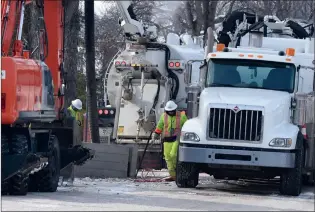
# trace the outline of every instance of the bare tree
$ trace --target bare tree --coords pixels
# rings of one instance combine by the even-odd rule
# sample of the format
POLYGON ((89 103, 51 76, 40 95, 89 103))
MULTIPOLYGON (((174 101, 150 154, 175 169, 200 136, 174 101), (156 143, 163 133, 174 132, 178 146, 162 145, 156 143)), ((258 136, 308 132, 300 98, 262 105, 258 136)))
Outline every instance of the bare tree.
POLYGON ((66 1, 65 6, 65 38, 69 38, 64 40, 64 68, 66 75, 67 88, 65 94, 65 104, 66 106, 70 105, 71 101, 77 97, 76 88, 76 76, 78 69, 78 45, 79 41, 80 21, 80 16, 82 15, 79 10, 79 1, 66 1))

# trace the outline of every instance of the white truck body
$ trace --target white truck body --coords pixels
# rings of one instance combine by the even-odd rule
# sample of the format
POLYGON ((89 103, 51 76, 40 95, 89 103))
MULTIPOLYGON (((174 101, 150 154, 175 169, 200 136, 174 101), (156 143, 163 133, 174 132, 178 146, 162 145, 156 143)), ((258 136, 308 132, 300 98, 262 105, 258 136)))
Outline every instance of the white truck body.
MULTIPOLYGON (((110 104, 114 107, 117 108, 118 97, 120 100, 119 92, 124 93, 125 88, 123 87, 121 91, 115 83, 121 83, 121 78, 128 73, 133 73, 134 77, 132 80, 132 99, 128 100, 122 98, 121 100, 120 111, 118 115, 118 123, 117 136, 119 142, 124 142, 127 140, 134 140, 137 138, 141 138, 147 140, 153 129, 145 126, 138 128, 139 112, 138 114, 139 109, 144 111, 144 119, 148 119, 149 113, 154 101, 155 96, 158 88, 157 81, 150 76, 150 69, 145 74, 142 82, 140 71, 136 71, 131 67, 118 72, 116 71, 116 67, 113 65, 109 72, 108 78, 107 93, 110 104), (143 85, 143 92, 140 90, 143 85)), ((132 50, 128 48, 129 44, 127 44, 127 48, 117 57, 116 61, 125 61, 129 64, 136 64, 157 65, 156 69, 162 75, 158 101, 155 108, 155 115, 152 121, 157 123, 161 115, 164 111, 164 106, 170 97, 170 86, 165 59, 165 51, 156 49, 151 50, 147 49, 143 51, 139 51, 137 55, 134 53, 138 50, 132 50)), ((169 61, 175 60, 181 62, 184 69, 186 63, 191 60, 199 60, 201 62, 204 57, 204 50, 198 45, 178 45, 164 44, 170 49, 170 56, 169 61)), ((184 77, 183 70, 171 70, 177 75, 179 82, 179 87, 177 97, 175 100, 179 108, 186 108, 186 101, 187 95, 185 89, 186 85, 184 81, 184 77)), ((199 78, 199 69, 200 63, 196 62, 195 61, 193 69, 192 81, 198 82, 199 78)))
POLYGON ((232 38, 229 47, 219 46, 220 52, 214 47, 212 52, 208 53, 206 65, 202 69, 200 75, 206 77, 200 79, 199 85, 201 89, 197 116, 187 121, 182 128, 179 148, 177 185, 181 187, 195 187, 198 183, 197 173, 202 170, 219 178, 229 177, 236 178, 272 178, 276 176, 281 176, 280 192, 284 194, 295 195, 300 194, 302 177, 314 176, 315 165, 314 154, 314 119, 314 64, 314 38, 301 39, 272 37, 263 37, 259 34, 248 34, 242 37, 237 48, 232 38), (308 134, 304 131, 306 127, 308 134))
MULTIPOLYGON (((203 144, 219 145, 236 146, 251 147, 270 148, 269 143, 273 138, 284 137, 292 138, 295 143, 297 134, 299 130, 298 126, 294 125, 290 120, 291 114, 290 108, 291 100, 294 94, 280 91, 245 88, 221 87, 210 87, 204 89, 200 95, 199 112, 198 117, 188 120, 183 127, 182 131, 189 132, 196 132, 200 139, 198 143, 203 144), (255 142, 224 140, 225 141, 212 139, 208 141, 207 136, 207 129, 209 113, 209 107, 233 109, 236 105, 241 110, 261 110, 264 117, 263 131, 262 140, 255 142)), ((311 67, 314 59, 314 54, 303 54, 297 55, 289 62, 285 60, 287 57, 277 55, 278 51, 274 51, 273 54, 262 54, 258 48, 247 49, 238 48, 231 50, 236 52, 217 52, 215 58, 226 59, 233 59, 256 60, 260 58, 252 58, 246 57, 249 54, 259 55, 263 55, 262 61, 267 61, 280 62, 311 67), (239 57, 239 53, 243 53, 245 57, 239 57), (244 53, 246 49, 249 52, 244 53), (302 60, 302 63, 297 62, 302 60)), ((313 86, 314 70, 307 68, 301 68, 299 76, 295 77, 295 92, 308 93, 313 91, 313 86), (299 82, 299 77, 304 80, 299 82)), ((265 76, 259 76, 261 80, 267 78, 268 71, 265 76)), ((294 142, 291 146, 285 149, 295 149, 294 142)), ((210 60, 215 57, 210 54, 208 58, 210 60)), ((197 142, 181 141, 183 143, 195 143, 197 142)), ((284 149, 279 147, 274 147, 277 149, 284 149)), ((248 79, 241 78, 246 82, 248 79)), ((261 71, 259 74, 264 75, 261 71)), ((249 162, 252 164, 255 162, 249 162)))

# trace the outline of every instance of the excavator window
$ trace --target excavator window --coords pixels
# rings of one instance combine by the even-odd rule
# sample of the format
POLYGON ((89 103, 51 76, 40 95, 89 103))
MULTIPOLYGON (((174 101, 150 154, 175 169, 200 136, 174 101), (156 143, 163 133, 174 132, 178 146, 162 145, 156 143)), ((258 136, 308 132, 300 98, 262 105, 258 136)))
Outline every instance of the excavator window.
POLYGON ((52 106, 54 106, 54 94, 53 81, 51 73, 49 69, 48 68, 44 68, 44 80, 46 89, 44 89, 48 92, 46 93, 47 97, 47 105, 52 106))

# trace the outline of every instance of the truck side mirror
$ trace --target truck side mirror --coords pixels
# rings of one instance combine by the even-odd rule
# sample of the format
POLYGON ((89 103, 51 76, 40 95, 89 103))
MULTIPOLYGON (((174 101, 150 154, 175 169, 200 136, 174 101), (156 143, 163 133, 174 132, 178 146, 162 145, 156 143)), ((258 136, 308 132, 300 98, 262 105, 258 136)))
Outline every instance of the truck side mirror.
POLYGON ((204 88, 207 75, 207 71, 208 67, 207 62, 205 59, 200 67, 200 74, 199 83, 201 87, 201 90, 203 90, 203 88, 204 88))
POLYGON ((63 83, 60 88, 60 96, 64 96, 65 94, 65 84, 63 83))
POLYGON ((191 63, 187 63, 186 66, 184 73, 184 81, 186 84, 190 84, 191 82, 192 65, 191 63))

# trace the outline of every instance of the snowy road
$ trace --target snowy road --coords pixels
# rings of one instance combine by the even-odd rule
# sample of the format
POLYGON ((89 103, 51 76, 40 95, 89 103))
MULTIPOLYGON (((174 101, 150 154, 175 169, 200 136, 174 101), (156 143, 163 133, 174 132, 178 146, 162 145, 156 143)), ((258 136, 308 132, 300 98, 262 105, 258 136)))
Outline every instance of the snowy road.
POLYGON ((135 182, 128 179, 106 179, 102 180, 98 179, 94 180, 86 178, 84 179, 76 179, 75 183, 73 187, 59 187, 58 192, 52 193, 30 193, 26 196, 21 197, 7 196, 2 196, 2 210, 29 211, 63 211, 85 210, 93 211, 108 210, 125 211, 130 210, 155 211, 162 210, 166 211, 191 210, 253 210, 258 211, 273 210, 291 210, 314 211, 314 187, 305 187, 302 194, 298 197, 285 197, 278 194, 278 187, 277 182, 268 183, 264 182, 222 181, 215 180, 210 177, 201 175, 200 184, 197 189, 181 189, 177 188, 174 182, 170 183, 135 182))

